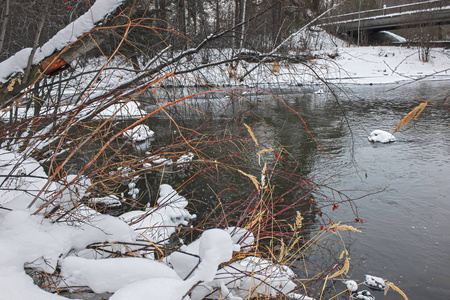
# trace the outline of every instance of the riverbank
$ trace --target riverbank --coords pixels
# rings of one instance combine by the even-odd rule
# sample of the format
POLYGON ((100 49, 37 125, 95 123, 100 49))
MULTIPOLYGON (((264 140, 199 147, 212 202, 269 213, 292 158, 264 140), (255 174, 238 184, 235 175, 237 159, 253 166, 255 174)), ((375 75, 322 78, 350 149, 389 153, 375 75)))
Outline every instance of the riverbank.
MULTIPOLYGON (((186 60, 175 68, 168 68, 163 74, 174 72, 182 74, 166 77, 159 84, 165 86, 205 86, 218 87, 228 86, 263 87, 267 85, 281 85, 296 86, 321 84, 325 82, 333 84, 372 84, 403 83, 421 80, 450 80, 450 49, 440 48, 431 48, 427 50, 427 61, 424 61, 424 49, 417 47, 393 46, 369 46, 363 47, 345 46, 342 41, 338 43, 327 43, 324 47, 320 46, 321 50, 311 50, 309 55, 316 58, 303 63, 293 63, 284 61, 265 63, 259 63, 242 61, 234 64, 225 63, 206 67, 198 68, 205 56, 209 58, 210 62, 231 60, 236 53, 231 49, 219 50, 208 50, 199 54, 197 58, 186 60)), ((107 89, 130 80, 130 76, 135 76, 130 63, 121 58, 112 61, 109 66, 102 74, 107 79, 100 85, 107 89), (124 64, 129 64, 127 70, 123 68, 124 64)), ((96 73, 91 71, 101 68, 105 62, 104 58, 90 60, 86 67, 77 69, 76 73, 85 73, 82 81, 89 81, 96 73)), ((68 92, 77 92, 75 86, 72 90, 69 86, 68 92)))

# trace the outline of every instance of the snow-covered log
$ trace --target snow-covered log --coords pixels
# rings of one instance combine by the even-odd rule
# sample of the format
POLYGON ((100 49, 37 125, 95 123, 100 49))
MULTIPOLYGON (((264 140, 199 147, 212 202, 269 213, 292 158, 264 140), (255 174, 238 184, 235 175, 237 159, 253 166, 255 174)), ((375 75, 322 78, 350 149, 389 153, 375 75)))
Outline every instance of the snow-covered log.
POLYGON ((108 35, 113 32, 108 27, 116 25, 126 24, 128 18, 119 18, 120 14, 131 16, 132 12, 124 10, 134 1, 128 0, 96 0, 95 2, 87 12, 61 30, 47 42, 37 49, 31 61, 29 76, 25 80, 24 72, 27 67, 32 48, 27 48, 23 49, 4 61, 0 63, 0 106, 4 107, 9 104, 11 99, 20 94, 23 90, 37 82, 45 76, 56 74, 63 69, 68 67, 70 63, 90 50, 95 48, 105 40, 108 35))

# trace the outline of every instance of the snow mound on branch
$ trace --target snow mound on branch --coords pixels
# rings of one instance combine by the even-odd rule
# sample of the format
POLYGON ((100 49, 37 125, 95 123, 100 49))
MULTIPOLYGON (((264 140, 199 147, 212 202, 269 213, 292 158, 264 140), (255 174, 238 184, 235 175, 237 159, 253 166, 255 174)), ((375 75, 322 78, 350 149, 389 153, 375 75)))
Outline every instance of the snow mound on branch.
MULTIPOLYGON (((171 266, 177 273, 181 278, 185 278, 194 271, 200 261, 200 244, 201 240, 200 238, 187 245, 184 245, 180 247, 179 251, 176 251, 169 255, 166 259, 167 264, 171 266)), ((236 227, 230 227, 223 230, 231 236, 233 243, 240 246, 241 250, 248 251, 253 245, 254 241, 254 237, 252 233, 242 228, 236 227)))
POLYGON ((142 258, 130 258, 92 259, 88 259, 72 256, 64 259, 61 264, 61 274, 64 278, 64 282, 69 286, 88 286, 96 293, 102 293, 106 292, 113 293, 122 288, 132 283, 143 279, 159 277, 172 278, 179 278, 176 272, 162 263, 142 258))
POLYGON ((211 229, 205 231, 199 239, 199 253, 201 261, 198 267, 190 278, 184 281, 180 278, 168 278, 166 277, 152 278, 133 283, 116 292, 110 299, 113 300, 126 300, 131 299, 136 300, 145 299, 171 300, 190 299, 189 296, 184 297, 188 292, 197 282, 204 281, 209 281, 213 279, 219 265, 230 260, 233 252, 239 250, 239 246, 234 244, 229 234, 223 230, 217 229, 211 229))
POLYGON ((254 237, 253 233, 243 228, 237 227, 229 227, 224 230, 227 232, 231 235, 233 242, 240 245, 242 251, 247 252, 254 246, 255 237, 254 237))
MULTIPOLYGON (((64 28, 60 31, 40 48, 38 48, 33 58, 33 65, 36 65, 45 58, 60 50, 74 42, 80 37, 94 28, 96 24, 104 19, 108 15, 114 11, 124 0, 96 0, 95 2, 87 12, 64 28)), ((8 59, 0 63, 0 83, 3 83, 7 81, 11 75, 22 72, 26 69, 28 60, 32 49, 31 48, 27 48, 20 51, 8 59)))
MULTIPOLYGON (((26 209, 38 194, 44 187, 47 182, 47 175, 44 170, 37 161, 31 158, 26 158, 17 153, 0 149, 0 206, 11 209, 26 209)), ((37 208, 45 202, 45 198, 41 198, 36 201, 31 209, 37 208)))

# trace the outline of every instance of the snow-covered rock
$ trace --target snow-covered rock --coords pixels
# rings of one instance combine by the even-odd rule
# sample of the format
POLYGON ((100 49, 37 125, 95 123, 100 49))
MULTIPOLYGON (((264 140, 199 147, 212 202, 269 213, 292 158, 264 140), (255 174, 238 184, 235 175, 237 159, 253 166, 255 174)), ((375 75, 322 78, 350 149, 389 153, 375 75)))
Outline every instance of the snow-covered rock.
POLYGON ((89 244, 109 241, 129 243, 135 242, 134 233, 127 224, 120 220, 111 216, 106 216, 98 214, 91 219, 85 219, 76 226, 72 226, 66 222, 54 223, 40 215, 33 215, 26 211, 22 210, 9 211, 0 209, 0 281, 1 299, 36 299, 40 300, 57 299, 67 299, 46 292, 34 284, 32 279, 24 272, 24 266, 30 268, 44 271, 50 274, 54 273, 59 259, 65 256, 71 251, 85 249, 89 244))
POLYGON ((358 284, 353 280, 349 280, 344 282, 345 283, 347 288, 350 292, 354 292, 358 290, 358 284))
POLYGON ((177 161, 178 167, 183 167, 183 164, 189 163, 190 161, 191 163, 194 157, 194 154, 190 152, 186 154, 183 154, 177 161))
POLYGON ((155 134, 147 125, 143 124, 140 124, 124 132, 124 136, 135 142, 142 142, 149 139, 153 139, 155 134))
POLYGON ((381 130, 373 130, 368 137, 368 140, 371 142, 390 143, 396 141, 396 138, 391 133, 381 130))
POLYGON ((375 276, 369 275, 365 275, 365 284, 371 288, 374 289, 379 290, 383 290, 386 288, 386 284, 383 278, 375 276))
POLYGON ((375 300, 375 298, 370 292, 366 290, 361 290, 363 291, 359 291, 352 294, 352 299, 357 300, 375 300))

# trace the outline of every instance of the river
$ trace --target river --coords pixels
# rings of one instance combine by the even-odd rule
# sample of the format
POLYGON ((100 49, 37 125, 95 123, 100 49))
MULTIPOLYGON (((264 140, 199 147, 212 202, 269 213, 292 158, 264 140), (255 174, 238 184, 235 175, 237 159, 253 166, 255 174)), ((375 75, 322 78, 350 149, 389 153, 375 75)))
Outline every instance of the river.
MULTIPOLYGON (((318 93, 319 87, 293 87, 281 89, 263 89, 279 96, 292 108, 299 111, 316 141, 311 138, 300 119, 280 101, 269 95, 247 91, 246 97, 255 103, 254 109, 264 120, 265 124, 270 124, 280 132, 274 136, 275 141, 302 159, 302 166, 298 172, 317 181, 323 181, 352 198, 364 197, 355 201, 358 218, 365 222, 355 224, 362 232, 349 235, 352 268, 349 276, 361 282, 366 274, 380 276, 392 282, 402 289, 410 299, 450 299, 450 291, 447 280, 450 280, 450 136, 449 131, 450 115, 445 107, 429 105, 417 121, 413 121, 395 134, 397 142, 389 144, 371 144, 366 138, 372 130, 379 129, 392 132, 405 115, 421 103, 414 98, 429 99, 450 87, 449 82, 418 82, 405 85, 349 85, 332 87, 338 100, 324 86, 318 93)), ((337 210, 329 209, 327 213, 334 221, 355 219, 355 209, 342 203, 337 210)), ((198 96, 196 101, 209 103, 209 109, 220 119, 220 112, 229 117, 234 108, 229 106, 225 109, 211 104, 211 98, 198 96)), ((385 296, 380 292, 373 293, 378 299, 403 299, 397 292, 391 291, 385 296)), ((160 120, 151 124, 160 133, 168 127, 160 120)), ((267 133, 272 127, 259 128, 255 126, 254 131, 267 133)))
MULTIPOLYGON (((366 139, 371 130, 380 129, 392 132, 404 116, 420 103, 414 98, 429 99, 450 87, 449 82, 418 82, 404 86, 392 85, 358 85, 333 88, 339 97, 339 106, 331 93, 290 92, 282 97, 294 108, 300 109, 303 117, 309 120, 308 127, 324 150, 320 151, 313 140, 303 141, 296 139, 296 133, 302 125, 283 122, 286 141, 315 149, 309 175, 318 178, 332 177, 332 186, 355 198, 361 191, 383 191, 356 201, 358 217, 364 220, 364 224, 357 224, 363 233, 354 234, 351 248, 353 268, 350 277, 363 281, 365 273, 383 277, 400 287, 410 299, 450 299, 450 289, 448 285, 450 265, 450 113, 442 107, 428 107, 417 121, 411 123, 395 134, 397 142, 390 144, 371 144, 366 139), (347 122, 342 116, 344 110, 347 122)), ((335 220, 352 218, 353 214, 348 206, 332 211, 335 220)), ((376 299, 403 299, 391 290, 386 296, 375 292, 376 299)))

